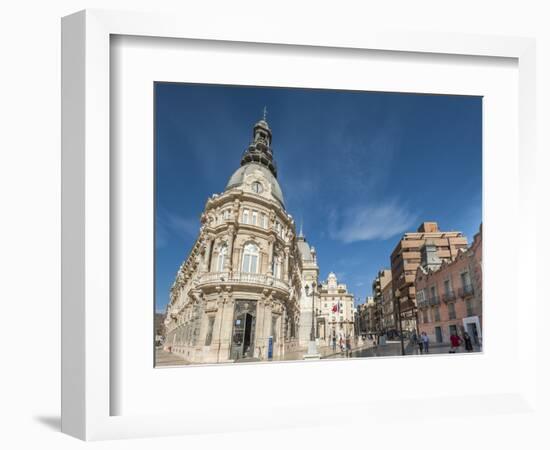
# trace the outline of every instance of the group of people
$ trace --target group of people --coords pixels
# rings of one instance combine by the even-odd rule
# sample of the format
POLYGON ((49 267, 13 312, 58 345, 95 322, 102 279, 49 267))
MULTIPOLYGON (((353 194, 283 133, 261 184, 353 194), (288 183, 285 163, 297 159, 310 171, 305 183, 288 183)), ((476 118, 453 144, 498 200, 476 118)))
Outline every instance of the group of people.
POLYGON ((422 332, 419 338, 416 334, 416 333, 413 334, 412 339, 414 344, 418 345, 420 353, 421 354, 425 353, 429 353, 429 347, 430 341, 428 336, 426 332, 422 332))
POLYGON ((338 339, 334 334, 332 337, 332 348, 335 353, 336 351, 337 347, 337 343, 341 352, 345 352, 345 353, 347 357, 351 356, 352 347, 351 342, 351 337, 348 333, 345 337, 341 335, 340 335, 338 339))
POLYGON ((451 347, 448 353, 455 353, 459 349, 461 344, 464 344, 464 347, 467 352, 473 352, 473 346, 472 339, 467 332, 464 332, 462 339, 456 332, 450 336, 451 343, 451 347))
MULTIPOLYGON (((473 352, 473 344, 472 339, 467 332, 464 332, 462 338, 458 335, 457 331, 450 335, 450 346, 449 353, 455 353, 459 350, 461 345, 464 344, 464 349, 468 352, 473 352)), ((412 336, 413 345, 418 345, 420 354, 429 353, 430 341, 428 335, 423 331, 420 336, 417 336, 415 332, 412 336)))

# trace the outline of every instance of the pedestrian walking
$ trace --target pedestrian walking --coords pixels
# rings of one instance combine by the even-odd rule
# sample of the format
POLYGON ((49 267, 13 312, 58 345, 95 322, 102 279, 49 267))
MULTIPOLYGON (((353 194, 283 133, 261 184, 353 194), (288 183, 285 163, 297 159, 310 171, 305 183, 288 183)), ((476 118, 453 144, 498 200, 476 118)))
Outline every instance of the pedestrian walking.
POLYGON ((451 349, 450 347, 449 353, 456 353, 457 349, 459 349, 462 340, 455 331, 450 337, 451 345, 451 349))
POLYGON ((413 336, 413 340, 418 346, 420 355, 421 354, 423 354, 423 349, 424 351, 423 345, 423 341, 421 337, 417 337, 416 332, 413 336))
POLYGON ((473 347, 472 340, 468 333, 466 331, 463 336, 463 338, 465 349, 467 352, 471 352, 473 351, 473 347))
POLYGON ((344 337, 340 336, 339 343, 340 351, 343 352, 344 350, 344 343, 343 338, 344 337))
POLYGON ((346 337, 345 341, 346 349, 346 355, 348 358, 351 354, 351 339, 349 333, 346 337))
POLYGON ((337 351, 336 350, 336 337, 337 336, 333 335, 332 340, 332 344, 333 352, 337 351))
POLYGON ((423 345, 423 349, 424 353, 429 353, 429 338, 426 332, 422 332, 421 335, 421 340, 423 345))

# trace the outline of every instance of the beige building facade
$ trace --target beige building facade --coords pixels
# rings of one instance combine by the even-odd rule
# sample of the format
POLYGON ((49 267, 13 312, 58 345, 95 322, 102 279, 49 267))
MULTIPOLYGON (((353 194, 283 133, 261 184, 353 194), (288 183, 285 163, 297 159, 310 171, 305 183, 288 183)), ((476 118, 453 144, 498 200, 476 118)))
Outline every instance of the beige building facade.
POLYGON ((166 334, 164 349, 180 354, 187 360, 194 363, 212 363, 242 360, 261 360, 284 357, 285 352, 296 351, 306 345, 303 324, 308 322, 308 312, 304 289, 305 284, 317 281, 318 271, 314 249, 305 244, 305 238, 296 236, 294 219, 285 209, 282 191, 277 180, 277 170, 271 145, 272 133, 265 119, 254 125, 252 142, 241 158, 241 166, 230 178, 223 193, 212 195, 206 202, 197 239, 189 254, 179 269, 172 287, 165 320, 166 334))
POLYGON ((372 290, 374 302, 376 307, 375 314, 375 323, 373 329, 379 334, 385 334, 391 327, 390 319, 393 312, 391 293, 392 274, 390 269, 381 269, 378 273, 372 284, 372 290))
POLYGON ((322 282, 319 288, 319 304, 316 315, 317 329, 316 333, 321 345, 328 345, 334 335, 337 339, 348 336, 355 337, 355 318, 354 295, 348 291, 347 287, 344 283, 339 283, 335 274, 330 272, 326 281, 322 282))

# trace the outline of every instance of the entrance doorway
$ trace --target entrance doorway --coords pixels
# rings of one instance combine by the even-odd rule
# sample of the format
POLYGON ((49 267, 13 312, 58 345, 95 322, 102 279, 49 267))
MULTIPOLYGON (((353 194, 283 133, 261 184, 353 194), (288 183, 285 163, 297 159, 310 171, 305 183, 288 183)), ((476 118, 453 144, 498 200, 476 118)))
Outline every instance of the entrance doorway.
POLYGON ((435 326, 435 330, 436 342, 438 343, 442 343, 443 341, 442 332, 441 327, 437 326, 436 328, 435 326))
POLYGON ((476 324, 474 323, 468 323, 467 326, 467 331, 469 335, 472 339, 475 344, 479 346, 479 337, 476 324))
POLYGON ((239 359, 250 358, 254 357, 255 339, 256 307, 256 302, 252 301, 242 301, 240 300, 235 302, 235 309, 231 347, 231 359, 235 360, 239 359))

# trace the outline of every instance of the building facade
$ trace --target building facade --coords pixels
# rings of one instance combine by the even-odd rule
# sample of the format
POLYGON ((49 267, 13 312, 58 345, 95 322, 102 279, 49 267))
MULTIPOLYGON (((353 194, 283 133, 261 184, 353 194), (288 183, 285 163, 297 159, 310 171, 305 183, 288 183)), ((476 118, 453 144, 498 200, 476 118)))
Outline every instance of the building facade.
POLYGON ((346 284, 338 283, 336 275, 331 272, 328 276, 327 280, 320 285, 319 290, 319 305, 317 311, 317 337, 322 345, 328 345, 333 336, 340 337, 355 336, 355 318, 354 297, 352 293, 348 292, 346 284))
POLYGON ((297 238, 298 251, 301 259, 301 279, 303 279, 300 296, 300 317, 299 340, 301 348, 305 348, 311 339, 312 324, 314 331, 316 326, 315 321, 319 306, 319 295, 311 293, 317 289, 319 270, 315 248, 309 245, 301 230, 297 238))
POLYGON ((382 298, 382 333, 385 334, 388 338, 392 338, 397 335, 398 326, 397 325, 397 311, 395 307, 395 301, 393 293, 392 284, 391 279, 390 282, 386 284, 382 290, 381 296, 382 298))
POLYGON ((481 231, 475 236, 472 245, 466 249, 461 249, 452 261, 441 261, 437 255, 437 249, 429 240, 423 248, 423 260, 417 271, 415 283, 417 297, 419 328, 419 332, 426 332, 432 342, 441 343, 449 343, 450 335, 454 333, 461 335, 466 331, 471 336, 474 343, 481 345, 482 333, 482 236, 481 231))
POLYGON ((466 237, 461 232, 453 231, 440 231, 436 222, 423 222, 416 232, 405 233, 396 246, 391 255, 391 268, 393 293, 399 303, 403 332, 413 333, 417 331, 417 312, 415 283, 417 270, 421 263, 421 249, 428 240, 436 247, 436 252, 441 261, 449 261, 455 258, 461 249, 466 249, 468 246, 466 237))
POLYGON ((387 327, 387 318, 388 311, 387 297, 385 303, 384 292, 388 292, 388 286, 391 285, 392 280, 391 269, 381 269, 378 273, 372 284, 372 291, 373 297, 376 307, 376 331, 378 334, 382 334, 386 333, 387 327))
POLYGON ((365 325, 366 333, 370 335, 375 335, 379 334, 380 330, 381 323, 379 319, 381 310, 381 304, 376 301, 373 296, 368 296, 365 301, 364 313, 365 317, 365 325))
POLYGON ((180 354, 191 363, 227 362, 243 359, 263 360, 284 357, 285 352, 298 350, 304 345, 301 324, 308 321, 304 290, 305 284, 316 281, 318 272, 314 251, 296 236, 294 221, 285 209, 283 194, 277 179, 277 168, 273 158, 272 133, 265 118, 254 125, 252 142, 242 155, 240 167, 231 176, 223 193, 212 195, 206 202, 197 239, 186 259, 179 269, 171 289, 165 318, 166 336, 163 348, 180 354))

